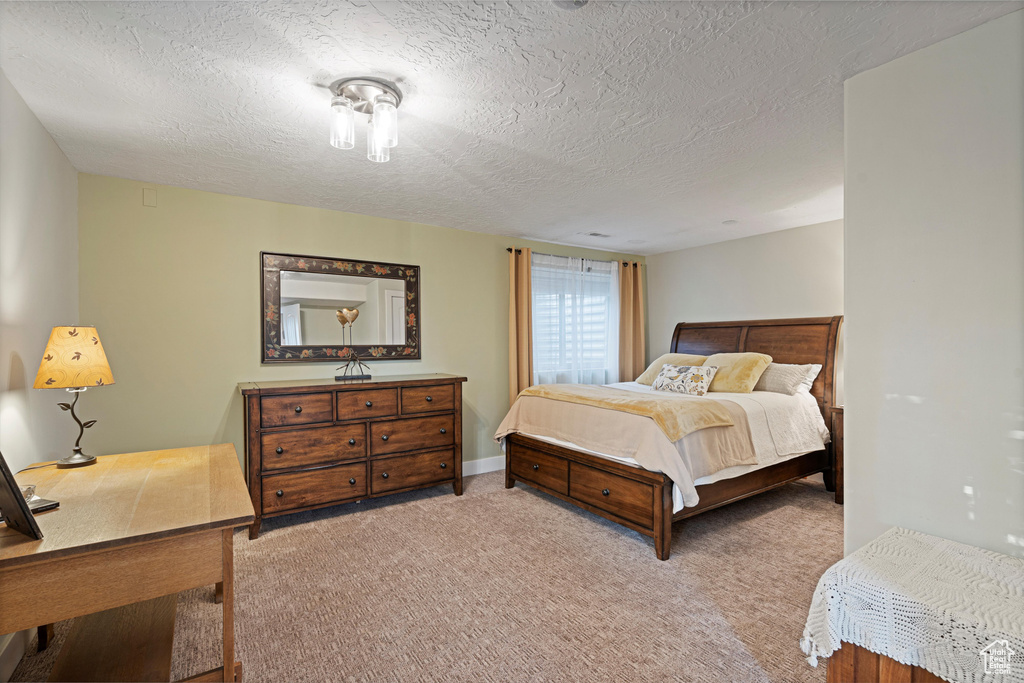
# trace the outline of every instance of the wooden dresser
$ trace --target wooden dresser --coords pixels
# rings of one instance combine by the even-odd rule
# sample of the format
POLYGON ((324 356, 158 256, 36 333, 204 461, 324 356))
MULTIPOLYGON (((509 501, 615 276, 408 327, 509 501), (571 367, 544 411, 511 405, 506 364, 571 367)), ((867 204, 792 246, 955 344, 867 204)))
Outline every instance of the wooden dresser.
POLYGON ((257 539, 263 518, 452 482, 455 494, 462 495, 462 384, 467 378, 451 375, 419 375, 386 376, 378 379, 340 382, 329 380, 272 381, 239 384, 244 401, 246 471, 255 517, 248 536, 257 539))

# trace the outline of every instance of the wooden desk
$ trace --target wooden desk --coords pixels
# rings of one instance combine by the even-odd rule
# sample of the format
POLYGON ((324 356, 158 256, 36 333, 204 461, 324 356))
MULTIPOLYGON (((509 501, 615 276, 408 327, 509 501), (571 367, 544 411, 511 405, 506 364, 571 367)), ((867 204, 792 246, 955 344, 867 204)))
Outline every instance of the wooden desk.
POLYGON ((0 633, 9 633, 151 599, 210 584, 223 583, 223 667, 201 675, 207 680, 234 681, 233 564, 233 530, 254 521, 254 514, 233 444, 101 456, 96 464, 76 469, 58 469, 53 465, 18 474, 19 484, 37 484, 37 495, 59 501, 61 508, 35 516, 45 538, 37 542, 0 525, 0 633))

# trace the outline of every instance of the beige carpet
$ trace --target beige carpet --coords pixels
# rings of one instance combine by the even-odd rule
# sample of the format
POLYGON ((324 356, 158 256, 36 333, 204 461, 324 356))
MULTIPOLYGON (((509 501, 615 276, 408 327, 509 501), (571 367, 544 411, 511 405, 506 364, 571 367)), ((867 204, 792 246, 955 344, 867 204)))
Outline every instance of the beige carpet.
MULTIPOLYGON (((456 499, 447 486, 266 521, 258 541, 236 534, 236 633, 245 681, 700 681, 824 681, 824 668, 810 668, 797 644, 817 578, 842 555, 842 510, 818 482, 793 484, 676 525, 670 561, 658 562, 649 539, 525 487, 505 491, 501 472, 466 479, 465 496, 456 499)), ((220 606, 212 603, 212 587, 181 594, 173 671, 178 679, 219 665, 220 606)), ((13 680, 45 679, 69 622, 58 624, 56 647, 24 659, 13 680)))

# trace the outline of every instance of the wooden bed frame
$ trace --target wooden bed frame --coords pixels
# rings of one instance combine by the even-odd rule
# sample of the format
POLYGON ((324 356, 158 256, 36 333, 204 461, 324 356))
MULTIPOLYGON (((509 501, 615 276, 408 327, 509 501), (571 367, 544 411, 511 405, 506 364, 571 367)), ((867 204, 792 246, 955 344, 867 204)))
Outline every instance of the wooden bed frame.
MULTIPOLYGON (((697 506, 672 514, 672 481, 666 475, 629 464, 555 445, 519 434, 510 434, 506 440, 506 488, 511 488, 519 481, 653 538, 657 557, 663 561, 669 559, 672 535, 672 523, 823 471, 827 491, 835 491, 835 482, 831 445, 824 450, 806 454, 735 477, 696 487, 700 500, 697 506)), ((826 425, 832 425, 836 344, 843 316, 829 317, 677 324, 672 338, 671 352, 707 355, 730 352, 761 352, 772 356, 774 362, 794 364, 818 363, 824 367, 810 390, 817 400, 826 425)))

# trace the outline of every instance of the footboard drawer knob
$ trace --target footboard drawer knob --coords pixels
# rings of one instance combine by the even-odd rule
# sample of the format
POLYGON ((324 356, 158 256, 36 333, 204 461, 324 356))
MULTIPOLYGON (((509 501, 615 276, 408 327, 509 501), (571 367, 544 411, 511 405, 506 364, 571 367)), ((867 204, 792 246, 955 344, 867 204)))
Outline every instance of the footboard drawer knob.
POLYGON ((276 493, 277 497, 283 497, 284 493, 283 490, 277 490, 276 493))
POLYGON ((356 440, 354 438, 350 438, 348 442, 350 446, 351 445, 355 445, 356 444, 356 440))
POLYGON ((534 464, 533 466, 532 464, 532 469, 535 471, 539 470, 539 466, 538 464, 534 464))
POLYGON ((389 474, 387 472, 383 472, 385 473, 382 473, 382 477, 385 479, 389 478, 389 474))
POLYGON ((356 479, 354 478, 350 478, 349 481, 350 485, 355 485, 356 483, 356 479))
POLYGON ((443 462, 439 464, 441 469, 446 469, 447 465, 448 464, 443 462))
POLYGON ((282 454, 283 452, 283 448, 279 446, 279 447, 276 448, 276 453, 278 454, 282 454))
POLYGON ((605 496, 609 496, 610 494, 610 490, 606 488, 602 490, 602 494, 605 496))

